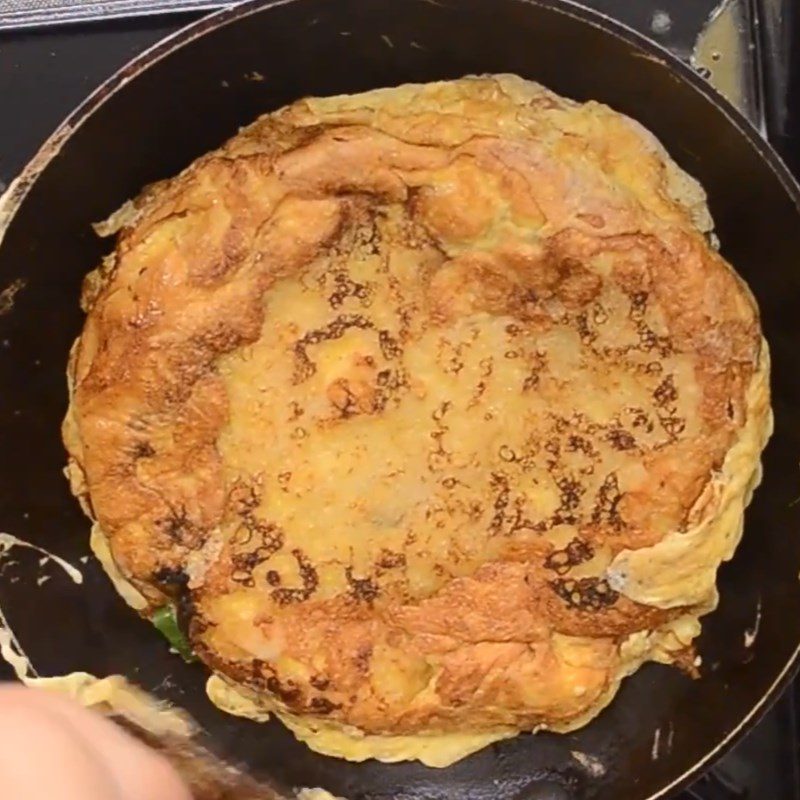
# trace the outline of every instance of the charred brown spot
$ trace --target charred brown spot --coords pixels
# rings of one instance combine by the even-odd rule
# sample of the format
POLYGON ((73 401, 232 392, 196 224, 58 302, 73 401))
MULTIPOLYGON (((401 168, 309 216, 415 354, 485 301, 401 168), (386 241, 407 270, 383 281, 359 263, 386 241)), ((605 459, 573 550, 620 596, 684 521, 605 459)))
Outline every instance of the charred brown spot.
POLYGON ((432 412, 432 419, 436 422, 441 422, 445 416, 452 406, 452 403, 449 401, 444 401, 432 412))
POLYGON ((351 388, 347 379, 337 379, 328 390, 328 394, 341 419, 347 419, 359 413, 361 404, 359 399, 351 388))
POLYGON ((549 469, 553 469, 557 465, 561 452, 561 441, 557 438, 554 437, 547 440, 544 445, 544 450, 554 458, 552 458, 547 460, 547 465, 549 469))
POLYGON ((323 697, 313 697, 308 705, 308 709, 313 713, 324 715, 330 714, 340 706, 328 699, 323 697))
POLYGON ((327 677, 319 675, 315 675, 311 677, 310 682, 313 687, 321 691, 325 690, 330 686, 330 681, 327 677))
POLYGON ((358 648, 353 658, 354 665, 359 673, 366 674, 369 672, 370 663, 372 655, 372 645, 363 645, 358 648))
POLYGON ((308 347, 327 341, 339 339, 350 329, 374 329, 374 324, 364 316, 355 314, 345 314, 339 316, 326 326, 309 331, 295 343, 293 350, 295 359, 294 383, 298 384, 315 374, 316 366, 308 354, 308 347))
POLYGON ((275 570, 268 570, 265 577, 268 584, 272 586, 279 586, 281 582, 280 574, 275 570))
POLYGON ((530 373, 526 377, 523 382, 523 391, 530 391, 537 388, 540 382, 539 371, 538 369, 532 369, 530 373))
POLYGON ((271 597, 277 604, 284 605, 302 602, 308 599, 315 591, 319 582, 317 573, 302 551, 298 549, 293 549, 292 554, 297 562, 303 588, 276 588, 271 593, 271 597))
POLYGON ((643 323, 640 323, 637 328, 639 340, 638 348, 646 352, 650 352, 656 347, 658 343, 658 338, 655 332, 650 327, 643 323))
POLYGON ((618 507, 623 495, 620 491, 617 475, 613 472, 608 474, 599 488, 592 513, 592 523, 597 524, 604 524, 609 526, 615 531, 619 531, 626 525, 620 514, 618 507))
POLYGON ((614 605, 619 597, 619 593, 612 589, 606 580, 593 577, 587 577, 577 580, 560 578, 550 582, 549 584, 553 591, 566 603, 569 608, 585 611, 599 611, 614 605))
POLYGON ((495 493, 493 505, 494 513, 490 522, 489 529, 493 536, 501 533, 504 525, 506 509, 509 503, 510 495, 509 481, 506 474, 496 472, 491 474, 490 481, 490 486, 495 493))
POLYGON ((405 567, 407 562, 406 555, 400 552, 395 552, 387 549, 383 549, 380 554, 376 562, 376 566, 383 569, 393 569, 403 567, 405 567))
POLYGON ((541 525, 547 526, 542 520, 537 521, 529 519, 525 513, 525 501, 524 497, 519 496, 514 500, 512 512, 506 515, 506 519, 508 526, 508 535, 512 535, 518 531, 529 530, 540 531, 544 529, 541 525))
POLYGON ((404 370, 401 368, 394 370, 382 370, 378 372, 376 377, 377 387, 373 400, 373 409, 378 412, 383 411, 390 402, 395 406, 400 402, 403 390, 408 388, 408 379, 404 370))
POLYGON ((255 551, 261 560, 264 560, 272 555, 282 547, 284 539, 284 534, 281 528, 270 522, 263 522, 251 517, 251 519, 246 520, 246 524, 253 533, 257 546, 255 551))
POLYGON ((592 318, 595 324, 601 325, 605 324, 608 320, 608 315, 604 307, 599 303, 595 303, 592 308, 592 318))
POLYGON ((354 577, 352 567, 347 567, 345 571, 345 575, 352 594, 357 600, 371 605, 378 596, 380 592, 377 584, 371 577, 361 578, 354 577))
POLYGON ((487 385, 485 381, 481 380, 475 385, 468 408, 471 408, 478 403, 486 391, 487 385))
POLYGON ((544 564, 546 568, 554 571, 561 576, 567 573, 571 567, 576 566, 589 560, 594 556, 594 550, 587 542, 578 538, 574 538, 563 550, 557 550, 550 554, 545 560, 544 564))
POLYGON ((652 433, 654 429, 654 424, 649 415, 642 408, 632 408, 630 410, 633 416, 632 424, 634 428, 642 428, 648 433, 652 433))
POLYGON ((568 452, 580 452, 587 456, 592 456, 597 454, 591 442, 583 436, 572 434, 568 437, 565 449, 568 452))
POLYGON ((156 452, 152 445, 147 440, 137 440, 132 447, 132 457, 136 460, 146 458, 150 458, 156 455, 156 452))
POLYGON ((337 309, 342 305, 347 298, 352 297, 358 299, 364 305, 368 305, 372 295, 372 288, 366 284, 360 283, 353 280, 345 272, 336 272, 334 275, 334 288, 332 292, 328 297, 329 304, 332 308, 337 309))
POLYGON ((377 255, 381 253, 382 236, 374 217, 369 220, 369 224, 361 224, 356 230, 356 243, 362 252, 369 255, 377 255))
POLYGON ((431 416, 436 428, 428 434, 435 443, 435 447, 430 450, 427 459, 429 469, 434 472, 443 468, 450 460, 451 454, 444 445, 444 438, 450 428, 443 422, 452 405, 451 401, 442 401, 432 413, 431 416))
POLYGON ((254 569, 258 566, 259 560, 256 553, 251 552, 247 553, 239 553, 231 555, 231 566, 232 564, 231 576, 232 580, 246 587, 251 588, 255 586, 255 582, 253 574, 254 569))
MULTIPOLYGON (((554 429, 557 434, 564 434, 571 426, 573 421, 563 417, 557 416, 554 421, 554 429)), ((547 444, 546 449, 550 450, 555 447, 557 449, 559 446, 557 439, 550 439, 547 444)), ((575 414, 576 418, 580 416, 575 414)), ((577 418, 574 422, 578 422, 577 418)))
POLYGON ((236 514, 243 517, 250 515, 259 505, 261 498, 261 494, 260 487, 253 483, 242 480, 238 480, 231 489, 229 496, 229 503, 236 514))
POLYGON ((152 581, 157 586, 167 595, 171 597, 175 597, 186 591, 189 580, 189 576, 181 567, 171 566, 163 566, 152 574, 152 581))
POLYGON ((232 550, 231 557, 232 570, 231 577, 234 581, 252 589, 255 584, 253 573, 258 566, 268 559, 282 547, 284 542, 284 531, 273 523, 259 520, 252 511, 244 514, 243 524, 233 535, 230 542, 232 550))
POLYGON ((192 592, 184 589, 177 594, 175 606, 177 622, 179 629, 192 644, 193 648, 196 650, 197 639, 208 629, 209 625, 205 619, 198 613, 192 592))
POLYGON ((202 544, 201 531, 189 517, 186 508, 182 506, 171 511, 167 516, 156 521, 156 527, 174 543, 194 549, 202 544))
POLYGON ((655 350, 660 358, 667 358, 673 351, 673 347, 671 339, 667 336, 663 336, 659 335, 643 321, 637 321, 636 326, 639 341, 637 347, 640 351, 648 353, 655 350))
POLYGON ((403 354, 402 348, 396 338, 387 330, 379 330, 379 346, 384 357, 388 360, 392 360, 403 354))
POLYGON ((653 393, 654 401, 659 408, 665 408, 674 404, 678 397, 678 392, 675 386, 673 375, 669 374, 660 383, 653 393))
POLYGON ((266 686, 267 690, 280 699, 287 703, 293 703, 297 701, 300 696, 300 690, 290 682, 283 684, 275 676, 271 676, 266 679, 266 686))
POLYGON ((629 317, 633 320, 642 320, 647 308, 648 293, 644 291, 639 292, 635 292, 630 295, 630 306, 629 317))
POLYGON ((675 415, 667 415, 669 416, 659 417, 659 422, 664 431, 673 439, 677 438, 685 430, 686 424, 686 419, 675 415))
POLYGON ((590 328, 588 318, 588 312, 582 312, 576 315, 575 320, 576 328, 580 339, 583 344, 588 345, 592 344, 597 338, 598 334, 590 328))
POLYGON ((620 451, 630 450, 636 448, 636 441, 631 433, 621 428, 612 428, 607 435, 607 440, 615 450, 620 451))
POLYGON ((228 676, 261 692, 267 692, 267 682, 275 675, 273 667, 262 659, 256 658, 247 661, 222 659, 212 650, 206 646, 204 642, 198 641, 195 648, 197 654, 206 656, 212 664, 225 669, 228 676))
POLYGON ((554 525, 565 524, 575 524, 577 521, 577 512, 580 506, 581 500, 586 491, 586 487, 576 479, 568 476, 564 476, 556 479, 556 484, 560 493, 560 504, 554 513, 552 520, 554 525))

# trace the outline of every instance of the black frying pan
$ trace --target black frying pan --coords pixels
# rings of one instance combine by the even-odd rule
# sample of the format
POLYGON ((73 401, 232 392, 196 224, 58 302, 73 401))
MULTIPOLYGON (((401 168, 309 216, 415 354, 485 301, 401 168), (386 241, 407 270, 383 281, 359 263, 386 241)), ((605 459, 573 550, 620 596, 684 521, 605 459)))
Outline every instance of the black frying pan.
POLYGON ((626 681, 614 703, 589 726, 573 734, 524 736, 495 745, 443 771, 416 765, 350 764, 311 753, 278 724, 260 725, 228 717, 210 706, 203 694, 204 669, 173 657, 158 634, 124 606, 95 562, 86 563, 84 588, 56 576, 39 588, 36 561, 23 556, 0 577, 0 593, 12 624, 43 675, 83 669, 100 674, 120 672, 190 709, 205 726, 216 748, 282 787, 319 785, 353 800, 441 800, 445 798, 638 800, 665 796, 696 776, 755 722, 788 681, 800 655, 800 490, 800 325, 800 192, 775 154, 736 111, 668 53, 600 15, 557 0, 288 0, 249 3, 197 23, 132 62, 91 96, 56 133, 25 172, 9 205, 11 216, 0 252, 0 290, 17 277, 28 281, 10 312, 0 316, 0 527, 76 561, 88 552, 88 526, 61 474, 64 458, 58 431, 66 403, 64 368, 68 347, 82 325, 77 301, 81 279, 105 249, 89 227, 151 180, 171 175, 258 115, 306 94, 329 94, 485 72, 513 71, 576 99, 597 98, 638 119, 658 135, 678 162, 706 186, 724 254, 748 281, 758 299, 773 355, 776 432, 765 455, 765 480, 748 512, 745 538, 733 562, 720 570, 721 606, 704 624, 702 679, 693 682, 675 669, 649 665, 626 681), (592 756, 603 768, 594 775, 572 755, 573 751, 592 756), (760 619, 756 641, 747 648, 744 635, 760 619))

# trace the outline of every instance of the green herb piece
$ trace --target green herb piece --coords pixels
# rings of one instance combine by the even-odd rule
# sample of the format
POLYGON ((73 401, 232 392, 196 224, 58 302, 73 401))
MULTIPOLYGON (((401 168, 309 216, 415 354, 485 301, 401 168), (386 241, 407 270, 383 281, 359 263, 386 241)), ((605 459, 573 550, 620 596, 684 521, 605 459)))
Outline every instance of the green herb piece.
POLYGON ((187 662, 197 660, 188 641, 179 627, 174 607, 168 604, 157 609, 153 614, 150 619, 153 624, 169 642, 173 649, 187 662))

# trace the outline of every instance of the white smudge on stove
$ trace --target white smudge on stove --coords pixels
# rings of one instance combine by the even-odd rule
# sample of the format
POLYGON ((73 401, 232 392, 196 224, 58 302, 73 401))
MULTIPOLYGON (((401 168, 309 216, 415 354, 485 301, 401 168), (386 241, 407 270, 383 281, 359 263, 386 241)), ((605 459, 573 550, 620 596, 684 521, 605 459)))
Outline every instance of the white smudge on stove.
POLYGON ((660 757, 661 728, 658 727, 655 732, 651 749, 651 760, 655 761, 660 757))
POLYGON ((754 644, 759 632, 762 616, 762 602, 760 596, 757 603, 755 620, 752 627, 744 631, 744 646, 749 649, 754 644))
POLYGON ((668 33, 672 27, 672 20, 670 15, 666 11, 660 10, 656 10, 652 16, 650 28, 656 35, 662 35, 668 33))
MULTIPOLYGON (((20 681, 25 682, 33 678, 37 678, 38 674, 24 650, 19 640, 10 625, 0 606, 0 656, 13 670, 16 676, 20 681)), ((0 564, 7 559, 9 554, 14 547, 20 547, 30 549, 40 553, 39 566, 42 567, 52 562, 62 568, 74 583, 82 585, 83 575, 79 570, 67 561, 43 548, 7 533, 0 533, 0 564)), ((36 585, 42 585, 49 576, 40 576, 36 585)))
POLYGON ((574 760, 578 762, 586 771, 591 777, 598 778, 606 774, 606 769, 602 762, 597 758, 578 750, 574 750, 570 752, 574 760))

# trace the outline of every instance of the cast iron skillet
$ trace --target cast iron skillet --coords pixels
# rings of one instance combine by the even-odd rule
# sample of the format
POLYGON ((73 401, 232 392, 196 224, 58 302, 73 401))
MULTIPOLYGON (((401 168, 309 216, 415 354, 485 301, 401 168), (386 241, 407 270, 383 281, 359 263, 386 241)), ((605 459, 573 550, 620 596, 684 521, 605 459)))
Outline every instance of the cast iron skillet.
POLYGON ((204 670, 170 655, 161 636, 124 606, 93 559, 84 565, 85 585, 79 588, 59 575, 37 587, 38 564, 20 554, 20 564, 6 567, 0 587, 7 615, 43 675, 82 669, 101 674, 120 672, 188 708, 205 726, 216 748, 282 787, 318 785, 352 800, 399 800, 581 798, 640 800, 665 796, 698 775, 759 717, 790 677, 800 653, 800 517, 798 467, 800 448, 800 303, 800 192, 777 157, 741 116, 676 59, 629 30, 597 14, 558 0, 257 0, 199 22, 139 57, 107 82, 60 127, 22 177, 6 206, 11 215, 0 253, 0 289, 19 277, 27 282, 11 310, 0 317, 0 528, 42 545, 76 562, 88 552, 88 526, 60 473, 65 460, 58 429, 66 404, 64 368, 68 347, 82 325, 77 301, 81 279, 106 249, 89 227, 150 181, 171 175, 258 115, 306 94, 329 94, 485 72, 515 72, 577 99, 597 98, 635 117, 658 135, 678 162, 705 185, 724 254, 747 280, 759 301, 773 354, 776 431, 765 455, 765 478, 747 515, 746 533, 736 558, 720 570, 721 605, 704 623, 702 679, 694 682, 673 669, 650 665, 626 681, 615 702, 586 728, 571 735, 522 736, 492 747, 443 771, 416 765, 351 764, 313 754, 276 723, 260 725, 229 717, 211 707, 202 693, 204 670), (573 752, 591 755, 595 769, 583 766, 573 752))

